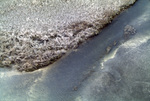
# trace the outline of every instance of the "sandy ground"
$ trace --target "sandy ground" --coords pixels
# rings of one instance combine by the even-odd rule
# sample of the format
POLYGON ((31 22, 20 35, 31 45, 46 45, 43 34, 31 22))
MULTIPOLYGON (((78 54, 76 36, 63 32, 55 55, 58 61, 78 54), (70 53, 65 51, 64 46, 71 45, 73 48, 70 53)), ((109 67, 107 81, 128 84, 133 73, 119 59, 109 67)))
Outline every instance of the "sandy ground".
POLYGON ((50 64, 57 60, 57 59, 61 57, 68 51, 77 47, 81 43, 90 37, 96 35, 106 24, 111 22, 115 15, 119 14, 123 9, 132 4, 137 0, 77 0, 1 0, 0 3, 0 62, 0 67, 8 67, 16 69, 20 71, 32 71, 40 68, 50 64))

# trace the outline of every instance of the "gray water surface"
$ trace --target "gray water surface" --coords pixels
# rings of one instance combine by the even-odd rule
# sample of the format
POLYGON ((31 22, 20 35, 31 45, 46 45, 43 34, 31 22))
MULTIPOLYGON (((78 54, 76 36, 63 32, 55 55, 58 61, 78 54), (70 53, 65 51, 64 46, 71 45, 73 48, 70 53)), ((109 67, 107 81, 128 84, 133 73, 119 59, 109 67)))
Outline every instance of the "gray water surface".
POLYGON ((136 4, 132 7, 121 14, 97 36, 80 46, 77 51, 73 51, 73 52, 52 65, 42 69, 36 71, 31 73, 18 73, 17 71, 8 69, 0 68, 0 101, 150 101, 150 45, 150 0, 138 0, 136 4), (126 41, 124 41, 123 30, 126 25, 131 25, 137 30, 136 34, 126 41), (114 43, 115 40, 118 44, 112 48, 112 51, 108 54, 106 54, 106 48, 114 43))

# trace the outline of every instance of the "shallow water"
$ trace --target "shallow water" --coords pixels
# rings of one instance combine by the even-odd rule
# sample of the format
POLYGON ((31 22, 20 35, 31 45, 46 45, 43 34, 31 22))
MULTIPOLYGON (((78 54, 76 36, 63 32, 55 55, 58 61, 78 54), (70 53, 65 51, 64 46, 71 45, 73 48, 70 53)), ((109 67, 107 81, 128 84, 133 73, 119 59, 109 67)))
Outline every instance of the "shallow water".
POLYGON ((0 101, 150 101, 150 61, 149 63, 150 57, 150 22, 150 0, 138 0, 138 2, 132 7, 120 15, 96 37, 95 37, 79 47, 78 50, 73 52, 52 65, 46 68, 41 69, 31 73, 18 73, 17 71, 0 68, 0 101), (125 42, 123 40, 123 28, 128 24, 134 26, 137 31, 136 35, 132 36, 130 39, 125 42), (115 40, 118 44, 113 47, 112 51, 108 54, 106 54, 106 48, 114 43, 115 40))

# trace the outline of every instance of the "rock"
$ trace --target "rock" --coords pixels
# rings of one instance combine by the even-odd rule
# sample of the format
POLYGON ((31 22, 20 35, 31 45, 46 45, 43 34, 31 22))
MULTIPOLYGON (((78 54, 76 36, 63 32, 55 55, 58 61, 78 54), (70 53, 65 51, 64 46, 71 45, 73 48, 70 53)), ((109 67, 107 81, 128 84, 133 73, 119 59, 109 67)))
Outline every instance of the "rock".
POLYGON ((127 38, 131 35, 134 35, 136 33, 136 29, 132 26, 130 25, 126 25, 124 28, 124 34, 125 38, 127 38))
POLYGON ((117 44, 117 42, 115 40, 113 44, 115 47, 117 44))
POLYGON ((109 45, 106 49, 106 53, 108 54, 110 52, 111 48, 109 45))
POLYGON ((76 87, 75 85, 73 88, 73 91, 77 91, 78 89, 77 85, 76 87))

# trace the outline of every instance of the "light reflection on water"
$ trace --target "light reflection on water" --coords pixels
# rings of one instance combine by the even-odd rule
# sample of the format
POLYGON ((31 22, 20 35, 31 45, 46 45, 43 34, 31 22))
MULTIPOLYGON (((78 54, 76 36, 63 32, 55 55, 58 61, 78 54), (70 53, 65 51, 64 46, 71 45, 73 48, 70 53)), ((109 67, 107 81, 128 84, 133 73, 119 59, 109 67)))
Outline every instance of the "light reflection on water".
MULTIPOLYGON (((150 57, 150 32, 149 28, 150 24, 150 18, 149 20, 150 15, 149 6, 146 6, 147 11, 143 12, 143 15, 129 23, 130 24, 136 27, 137 31, 137 34, 131 39, 119 46, 116 51, 112 52, 113 56, 111 55, 104 61, 100 62, 104 65, 100 65, 96 66, 98 67, 96 71, 87 81, 83 83, 83 87, 81 87, 81 90, 79 95, 76 99, 76 101, 150 101, 150 61, 149 63, 150 57), (101 69, 101 66, 103 66, 103 69, 101 69)), ((139 3, 138 6, 142 4, 139 3)))
POLYGON ((92 40, 85 44, 81 46, 77 52, 74 52, 65 58, 59 61, 50 67, 46 68, 30 73, 20 73, 13 71, 1 68, 0 71, 0 101, 150 101, 150 61, 150 28, 149 30, 150 22, 150 11, 149 0, 139 0, 133 7, 121 15, 116 19, 99 35, 92 40), (137 30, 137 34, 130 39, 126 42, 113 48, 114 50, 103 58, 105 51, 106 47, 116 41, 122 40, 123 29, 126 24, 133 25, 137 30), (91 70, 96 71, 90 74, 89 71, 91 70), (72 90, 75 87, 77 87, 77 91, 72 90))
MULTIPOLYGON (((109 60, 108 60, 103 63, 103 69, 101 69, 101 65, 100 64, 95 73, 92 77, 90 77, 88 81, 84 82, 83 85, 82 89, 79 95, 81 95, 76 99, 79 99, 79 97, 81 101, 149 101, 150 99, 150 61, 149 63, 150 57, 150 38, 146 41, 139 41, 136 48, 131 46, 126 47, 126 44, 130 44, 127 42, 120 46, 118 50, 113 58, 111 56, 109 60)), ((130 42, 134 43, 138 42, 133 40, 135 39, 131 39, 130 42)), ((150 32, 149 35, 150 37, 150 32)))

